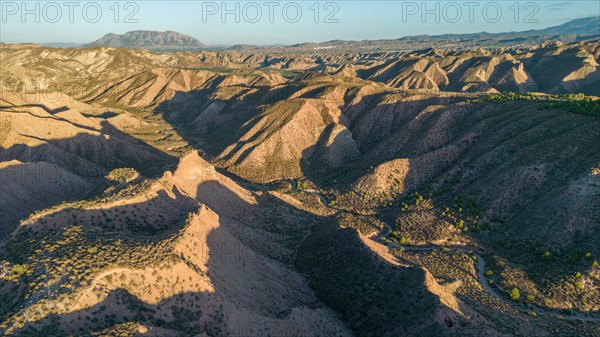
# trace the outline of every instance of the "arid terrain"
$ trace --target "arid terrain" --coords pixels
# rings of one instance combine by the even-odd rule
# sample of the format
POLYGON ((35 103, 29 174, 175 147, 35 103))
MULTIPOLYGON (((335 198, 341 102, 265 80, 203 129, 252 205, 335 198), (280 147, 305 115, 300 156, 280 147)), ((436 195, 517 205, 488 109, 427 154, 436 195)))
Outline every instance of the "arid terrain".
POLYGON ((159 53, 144 50, 96 46, 63 49, 32 45, 0 45, 0 334, 8 336, 326 336, 600 336, 600 39, 573 40, 513 46, 353 52, 286 50, 175 51, 159 53))

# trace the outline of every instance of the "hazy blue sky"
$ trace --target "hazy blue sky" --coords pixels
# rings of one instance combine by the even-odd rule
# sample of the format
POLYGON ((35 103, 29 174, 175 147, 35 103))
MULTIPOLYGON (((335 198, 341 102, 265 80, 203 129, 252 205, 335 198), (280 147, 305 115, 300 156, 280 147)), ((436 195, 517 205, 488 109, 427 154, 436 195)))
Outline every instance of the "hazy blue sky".
POLYGON ((477 32, 485 31, 492 32, 515 31, 544 28, 560 24, 573 19, 600 15, 600 1, 594 0, 564 1, 518 1, 519 6, 515 6, 516 1, 321 1, 166 1, 119 1, 116 7, 114 1, 27 1, 24 8, 22 0, 12 1, 0 0, 0 40, 7 43, 22 42, 46 43, 51 42, 90 42, 109 32, 122 33, 133 30, 173 30, 190 35, 207 44, 289 44, 309 41, 318 42, 336 39, 356 40, 386 38, 396 38, 408 35, 477 32), (225 9, 232 11, 222 18, 225 9), (423 17, 425 10, 430 11, 423 17))

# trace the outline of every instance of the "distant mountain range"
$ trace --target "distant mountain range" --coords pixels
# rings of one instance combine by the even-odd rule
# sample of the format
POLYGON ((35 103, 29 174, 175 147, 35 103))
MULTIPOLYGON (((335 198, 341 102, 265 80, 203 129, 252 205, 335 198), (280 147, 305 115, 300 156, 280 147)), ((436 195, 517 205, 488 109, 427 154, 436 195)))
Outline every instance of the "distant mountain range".
POLYGON ((573 20, 560 25, 538 30, 516 31, 497 33, 489 33, 485 32, 477 33, 455 34, 447 34, 430 36, 426 35, 416 36, 410 36, 398 39, 398 40, 415 38, 448 39, 487 38, 525 37, 542 36, 552 36, 585 35, 600 35, 600 16, 591 17, 573 20))
POLYGON ((594 16, 596 17, 591 17, 573 20, 558 26, 548 28, 537 31, 533 30, 524 32, 525 33, 531 32, 532 34, 541 33, 544 35, 564 35, 571 34, 588 35, 593 34, 597 35, 600 34, 600 16, 594 16))
POLYGON ((166 31, 164 32, 139 30, 128 32, 122 35, 111 33, 105 35, 99 39, 89 44, 84 45, 81 47, 89 47, 102 46, 120 48, 145 49, 153 51, 163 51, 182 50, 199 49, 206 46, 191 36, 172 31, 166 31))
POLYGON ((41 45, 54 48, 76 48, 82 46, 82 44, 81 43, 67 42, 49 42, 51 43, 47 43, 41 44, 41 45))
POLYGON ((503 46, 531 45, 550 40, 565 42, 572 42, 600 37, 600 16, 571 20, 561 25, 538 30, 532 30, 516 32, 492 33, 483 32, 477 33, 409 36, 396 39, 369 40, 357 41, 335 40, 319 43, 304 43, 288 46, 269 46, 247 45, 223 46, 208 46, 191 36, 172 31, 161 32, 140 30, 128 32, 122 35, 110 33, 91 43, 82 45, 74 43, 47 43, 46 46, 55 47, 91 47, 100 46, 121 48, 144 49, 154 51, 199 50, 205 49, 236 50, 271 49, 292 50, 354 49, 391 49, 412 50, 432 47, 439 48, 461 48, 503 46))
POLYGON ((354 41, 335 40, 319 43, 304 43, 287 47, 297 49, 383 49, 414 50, 434 47, 440 49, 444 48, 461 49, 475 47, 494 47, 529 46, 550 40, 569 43, 583 40, 600 38, 600 16, 572 20, 561 25, 538 30, 532 30, 516 32, 492 33, 483 32, 477 33, 408 36, 397 39, 389 39, 354 41))

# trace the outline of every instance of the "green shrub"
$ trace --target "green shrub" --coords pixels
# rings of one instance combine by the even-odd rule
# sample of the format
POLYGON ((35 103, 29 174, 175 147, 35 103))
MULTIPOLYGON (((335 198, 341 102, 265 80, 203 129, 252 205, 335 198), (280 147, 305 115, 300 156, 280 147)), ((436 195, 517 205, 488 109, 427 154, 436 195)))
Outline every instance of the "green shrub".
POLYGON ((113 181, 117 183, 121 183, 130 182, 134 180, 140 176, 139 172, 132 168, 116 168, 118 169, 113 169, 105 178, 109 180, 113 181))
POLYGON ((548 260, 551 256, 551 254, 549 250, 547 250, 549 249, 545 250, 543 254, 541 256, 542 260, 548 260))
POLYGON ((504 223, 504 221, 501 217, 497 215, 493 215, 490 219, 490 222, 500 223, 504 223))
POLYGON ((579 263, 581 256, 577 248, 574 248, 572 252, 568 258, 568 262, 571 264, 575 265, 579 263))
POLYGON ((297 186, 298 189, 300 190, 304 190, 308 188, 308 183, 305 181, 298 181, 297 186))
POLYGON ((520 296, 520 292, 518 288, 512 288, 512 289, 509 294, 511 300, 515 301, 519 300, 520 296))
POLYGON ((480 102, 485 101, 494 102, 517 101, 537 101, 542 103, 538 106, 542 109, 561 109, 568 112, 590 116, 600 117, 600 100, 591 97, 587 97, 581 93, 573 94, 551 95, 552 94, 536 95, 528 93, 524 93, 504 92, 504 93, 492 95, 486 97, 482 99, 473 100, 473 102, 480 102))
POLYGON ((27 264, 16 264, 12 266, 12 273, 18 276, 25 274, 28 270, 29 269, 29 265, 27 264))

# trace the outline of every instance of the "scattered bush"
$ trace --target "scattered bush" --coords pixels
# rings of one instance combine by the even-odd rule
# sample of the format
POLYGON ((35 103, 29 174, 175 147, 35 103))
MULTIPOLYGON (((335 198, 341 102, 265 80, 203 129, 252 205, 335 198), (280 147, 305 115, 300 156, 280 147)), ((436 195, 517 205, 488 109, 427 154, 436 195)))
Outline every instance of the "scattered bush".
POLYGON ((481 102, 485 101, 492 102, 521 101, 538 101, 542 104, 538 105, 542 109, 560 109, 569 112, 583 115, 599 117, 600 115, 600 100, 590 97, 586 97, 583 93, 571 94, 546 94, 542 95, 529 93, 522 93, 506 92, 499 94, 491 95, 481 99, 472 100, 475 102, 481 102))
POLYGON ((549 259, 550 259, 551 255, 550 251, 547 248, 541 256, 541 259, 545 261, 549 259))
POLYGON ((105 178, 120 184, 121 183, 131 182, 140 176, 139 172, 132 168, 118 168, 111 171, 108 174, 105 178))
POLYGON ((297 188, 300 190, 306 190, 308 187, 308 182, 306 181, 298 181, 297 184, 297 188))
POLYGON ((12 266, 12 273, 17 276, 23 275, 24 274, 28 271, 29 267, 29 265, 27 264, 16 264, 12 266))
POLYGON ((579 263, 581 256, 578 249, 576 248, 574 248, 572 252, 568 258, 568 262, 571 264, 575 265, 579 263))
POLYGON ((511 300, 515 301, 519 300, 520 296, 520 292, 518 288, 512 288, 512 289, 509 294, 511 300))

